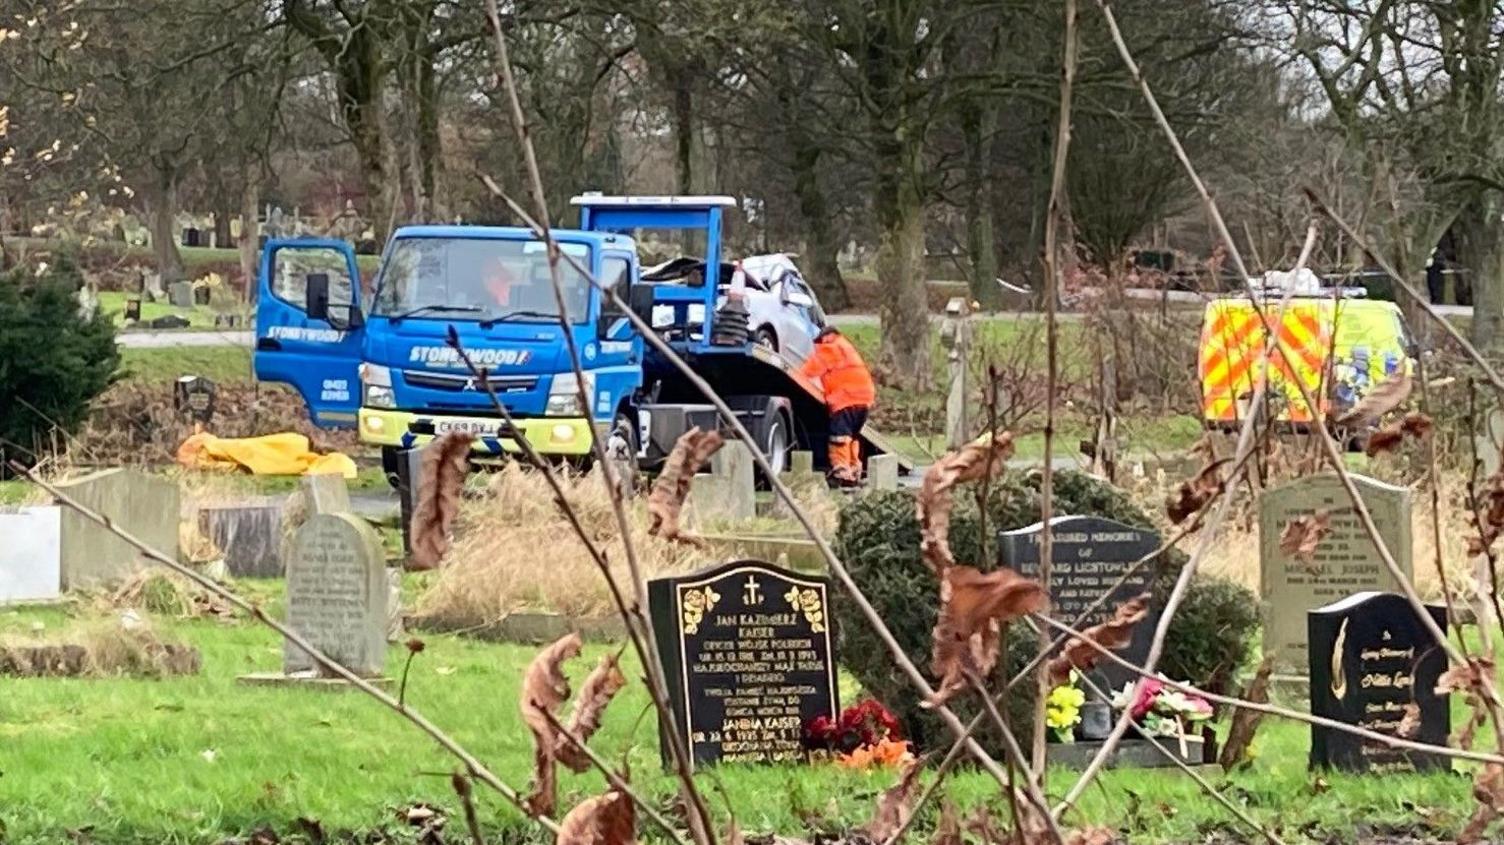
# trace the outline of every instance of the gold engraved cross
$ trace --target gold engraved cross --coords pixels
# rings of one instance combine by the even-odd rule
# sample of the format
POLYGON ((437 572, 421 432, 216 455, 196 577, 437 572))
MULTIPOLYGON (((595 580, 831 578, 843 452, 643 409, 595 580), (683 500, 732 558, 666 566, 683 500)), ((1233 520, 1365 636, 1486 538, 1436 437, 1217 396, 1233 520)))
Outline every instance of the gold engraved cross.
POLYGON ((759 605, 762 601, 763 597, 760 591, 760 584, 756 581, 754 576, 749 576, 744 586, 744 603, 748 605, 759 605))

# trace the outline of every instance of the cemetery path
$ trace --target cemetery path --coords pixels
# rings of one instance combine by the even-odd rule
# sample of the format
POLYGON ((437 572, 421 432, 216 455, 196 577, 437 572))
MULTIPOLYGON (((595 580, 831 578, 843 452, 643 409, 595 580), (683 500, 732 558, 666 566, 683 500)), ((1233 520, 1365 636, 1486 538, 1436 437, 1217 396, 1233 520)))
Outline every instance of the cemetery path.
POLYGON ((231 346, 250 347, 254 341, 254 333, 249 331, 123 331, 116 334, 117 343, 120 347, 153 349, 183 347, 204 347, 231 346))

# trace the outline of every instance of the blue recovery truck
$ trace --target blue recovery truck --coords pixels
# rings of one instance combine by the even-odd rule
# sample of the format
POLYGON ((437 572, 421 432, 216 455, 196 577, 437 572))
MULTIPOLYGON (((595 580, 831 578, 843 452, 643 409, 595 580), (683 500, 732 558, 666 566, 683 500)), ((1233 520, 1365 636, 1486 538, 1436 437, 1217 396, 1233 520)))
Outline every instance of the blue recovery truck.
MULTIPOLYGON (((675 367, 644 341, 624 315, 581 274, 561 261, 566 328, 562 327, 545 244, 526 228, 448 225, 400 227, 389 240, 371 287, 363 286, 353 250, 344 240, 272 239, 262 251, 254 369, 261 380, 288 383, 302 395, 317 426, 357 429, 362 442, 381 446, 387 475, 394 476, 399 452, 449 432, 472 432, 477 453, 497 457, 518 450, 517 439, 524 436, 539 453, 582 466, 589 463, 592 428, 647 470, 657 466, 689 427, 719 428, 715 410, 675 367), (445 341, 451 326, 515 422, 510 427, 499 417, 486 388, 445 341), (590 406, 582 409, 564 332, 568 330, 580 355, 590 406)), ((818 467, 825 464, 827 418, 818 386, 800 376, 796 366, 777 352, 750 342, 746 316, 734 292, 721 288, 721 221, 730 197, 608 197, 589 195, 572 200, 581 210, 580 228, 552 231, 562 250, 611 288, 725 398, 778 471, 786 467, 792 448, 811 449, 818 467), (685 284, 643 281, 635 236, 665 231, 704 250, 703 271, 685 284)), ((867 431, 867 453, 889 451, 875 434, 867 431)))

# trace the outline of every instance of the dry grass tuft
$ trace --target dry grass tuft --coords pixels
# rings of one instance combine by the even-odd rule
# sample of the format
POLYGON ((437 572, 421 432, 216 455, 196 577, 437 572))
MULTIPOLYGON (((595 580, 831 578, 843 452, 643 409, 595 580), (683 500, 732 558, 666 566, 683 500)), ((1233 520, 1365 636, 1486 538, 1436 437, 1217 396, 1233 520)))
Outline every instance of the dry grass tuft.
POLYGON ((233 611, 224 601, 189 579, 163 567, 151 567, 135 574, 112 593, 104 596, 101 603, 107 609, 138 609, 152 614, 181 618, 199 618, 206 617, 233 618, 233 611))
POLYGON ((162 639, 146 621, 131 610, 117 620, 93 622, 45 639, 13 637, 0 638, 0 675, 33 676, 105 676, 162 677, 172 675, 197 674, 201 669, 201 656, 194 647, 162 639))
MULTIPOLYGON (((497 472, 479 495, 463 500, 455 531, 455 545, 429 588, 417 600, 416 616, 449 626, 466 627, 494 623, 515 610, 546 610, 574 617, 606 616, 615 612, 605 580, 555 502, 551 489, 541 475, 514 463, 497 472)), ((567 476, 561 480, 567 497, 589 537, 606 549, 615 577, 629 590, 629 578, 609 497, 598 477, 567 476)), ((708 563, 702 551, 647 535, 648 515, 642 499, 628 503, 634 541, 645 574, 649 577, 694 570, 708 563)))

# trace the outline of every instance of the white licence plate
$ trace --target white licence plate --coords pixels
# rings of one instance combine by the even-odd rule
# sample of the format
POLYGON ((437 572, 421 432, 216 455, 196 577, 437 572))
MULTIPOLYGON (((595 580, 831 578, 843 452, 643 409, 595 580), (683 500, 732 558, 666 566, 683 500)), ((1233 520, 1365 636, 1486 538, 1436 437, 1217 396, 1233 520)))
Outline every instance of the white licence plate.
POLYGON ((495 421, 475 420, 440 420, 435 422, 434 429, 437 435, 459 432, 477 435, 493 435, 499 433, 500 423, 495 421))

